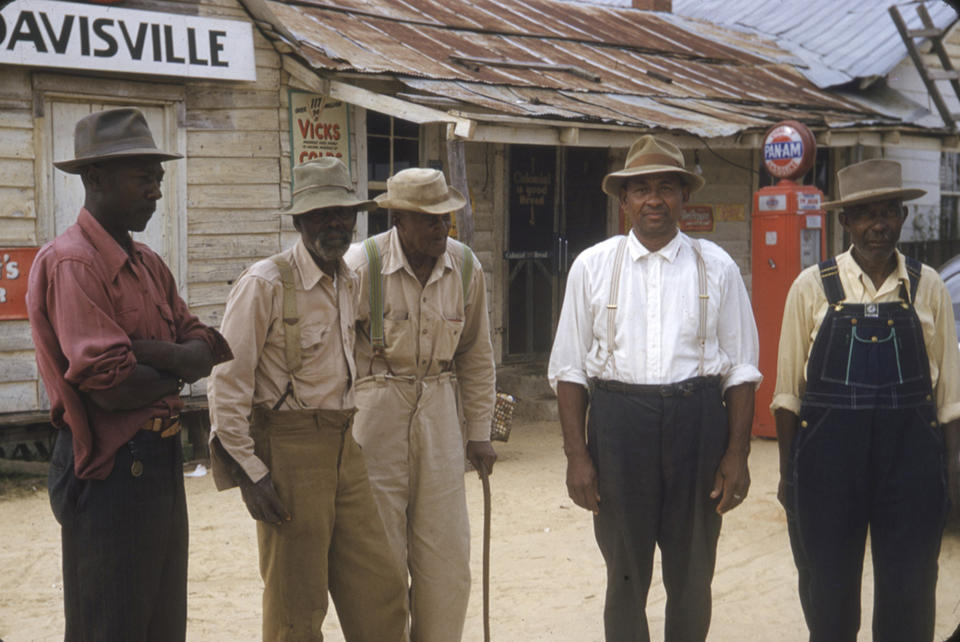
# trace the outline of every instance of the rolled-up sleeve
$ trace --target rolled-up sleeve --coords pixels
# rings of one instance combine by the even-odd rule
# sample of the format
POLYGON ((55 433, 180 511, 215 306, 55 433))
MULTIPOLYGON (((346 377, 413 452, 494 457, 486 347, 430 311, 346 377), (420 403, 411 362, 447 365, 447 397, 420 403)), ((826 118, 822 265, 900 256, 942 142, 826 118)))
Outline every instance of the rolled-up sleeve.
POLYGON ((473 256, 475 268, 472 275, 465 312, 464 328, 454 358, 457 378, 459 382, 467 439, 471 441, 489 441, 495 400, 496 373, 487 312, 485 278, 478 260, 473 256))
POLYGON ((745 383, 752 383, 756 389, 762 380, 762 375, 758 368, 759 350, 758 334, 750 300, 738 268, 734 262, 729 261, 724 270, 723 296, 720 302, 717 331, 718 348, 728 358, 731 365, 723 379, 723 390, 745 383))
POLYGON ((46 304, 49 321, 60 348, 68 363, 64 379, 82 391, 106 390, 117 386, 132 374, 137 365, 129 337, 114 319, 113 306, 108 293, 97 274, 84 261, 64 260, 57 265, 46 292, 46 304))
POLYGON ((556 392, 558 381, 565 381, 587 387, 586 358, 594 340, 592 320, 589 307, 587 272, 584 263, 579 256, 572 265, 568 276, 564 299, 552 348, 547 373, 550 386, 556 392))
MULTIPOLYGON (((274 284, 256 276, 246 274, 240 278, 228 297, 220 332, 233 349, 233 359, 216 366, 212 371, 208 397, 211 421, 211 437, 216 436, 225 450, 243 469, 253 482, 259 481, 269 472, 268 467, 254 454, 254 442, 250 434, 249 420, 252 410, 256 371, 274 312, 274 284)), ((215 484, 222 490, 233 486, 234 482, 222 462, 212 461, 215 484)))

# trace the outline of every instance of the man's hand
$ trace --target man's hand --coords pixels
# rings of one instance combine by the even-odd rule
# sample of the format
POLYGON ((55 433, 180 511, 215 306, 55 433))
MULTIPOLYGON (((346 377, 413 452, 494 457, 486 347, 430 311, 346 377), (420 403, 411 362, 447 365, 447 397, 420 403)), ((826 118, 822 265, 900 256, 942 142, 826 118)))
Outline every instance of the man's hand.
POLYGON ((283 505, 272 483, 270 473, 255 483, 248 481, 240 484, 242 497, 251 516, 256 520, 277 525, 285 521, 289 521, 291 517, 283 505))
POLYGON ((587 450, 583 450, 567 455, 567 478, 566 482, 569 496, 575 504, 591 512, 595 515, 599 513, 599 504, 601 500, 598 490, 596 469, 587 450))
POLYGON ((466 447, 466 457, 477 471, 479 476, 481 470, 485 471, 487 475, 492 474, 493 465, 497 459, 497 455, 490 441, 468 441, 466 447))
POLYGON ((750 484, 750 478, 746 454, 728 450, 724 455, 721 460, 716 473, 714 487, 710 495, 711 499, 721 498, 716 510, 721 515, 736 507, 746 498, 750 484))

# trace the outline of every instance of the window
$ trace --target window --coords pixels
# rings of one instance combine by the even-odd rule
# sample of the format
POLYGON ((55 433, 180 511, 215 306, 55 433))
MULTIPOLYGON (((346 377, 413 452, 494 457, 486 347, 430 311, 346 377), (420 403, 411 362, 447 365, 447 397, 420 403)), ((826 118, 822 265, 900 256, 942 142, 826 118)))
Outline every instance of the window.
MULTIPOLYGON (((372 198, 386 191, 386 182, 389 177, 406 168, 419 166, 419 125, 376 112, 367 110, 367 119, 368 198, 372 198)), ((371 236, 388 229, 389 223, 386 210, 376 210, 369 213, 367 234, 371 236)))
POLYGON ((960 238, 960 217, 958 213, 960 209, 960 154, 953 152, 945 152, 941 153, 940 179, 941 195, 940 200, 939 239, 947 240, 960 238))

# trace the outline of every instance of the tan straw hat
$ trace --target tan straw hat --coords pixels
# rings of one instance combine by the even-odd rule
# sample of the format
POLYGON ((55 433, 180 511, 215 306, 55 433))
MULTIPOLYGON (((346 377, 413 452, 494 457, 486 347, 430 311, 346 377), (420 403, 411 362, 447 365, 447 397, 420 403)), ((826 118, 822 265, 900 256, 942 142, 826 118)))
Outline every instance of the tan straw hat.
POLYGON ((913 188, 905 190, 902 186, 901 166, 899 162, 880 159, 873 159, 860 162, 837 171, 838 190, 840 195, 839 200, 822 203, 821 207, 825 209, 837 209, 853 205, 892 199, 910 200, 918 198, 926 194, 925 190, 913 188))
POLYGON ((458 190, 447 185, 444 175, 440 170, 426 168, 408 168, 387 179, 387 192, 376 197, 376 202, 381 208, 401 210, 441 215, 459 210, 466 204, 466 200, 458 190))
POLYGON ((180 154, 163 152, 157 148, 145 118, 139 110, 132 108, 118 108, 92 113, 77 122, 74 135, 75 159, 55 162, 55 166, 63 171, 78 175, 84 166, 100 161, 128 157, 152 157, 165 161, 183 158, 180 154))
POLYGON ((685 169, 682 151, 673 144, 650 135, 644 135, 634 142, 628 153, 624 169, 609 174, 603 179, 602 190, 609 195, 619 198, 620 188, 624 181, 631 177, 656 173, 671 172, 678 174, 680 179, 693 191, 700 189, 706 182, 702 177, 685 169))
POLYGON ((334 157, 322 157, 296 166, 293 171, 293 186, 292 205, 280 214, 297 215, 319 209, 334 207, 353 207, 364 210, 376 208, 376 203, 372 200, 362 200, 357 197, 347 169, 343 162, 334 157))

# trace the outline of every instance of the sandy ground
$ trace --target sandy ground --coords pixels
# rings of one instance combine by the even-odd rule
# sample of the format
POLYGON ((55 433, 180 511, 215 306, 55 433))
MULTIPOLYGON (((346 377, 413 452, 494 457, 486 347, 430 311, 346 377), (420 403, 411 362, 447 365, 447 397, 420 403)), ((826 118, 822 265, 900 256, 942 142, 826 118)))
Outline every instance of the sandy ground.
MULTIPOLYGON (((602 640, 602 611, 605 576, 603 563, 594 541, 590 516, 565 497, 564 466, 557 423, 515 425, 509 444, 497 444, 501 458, 491 479, 493 502, 491 638, 508 642, 602 640)), ((789 549, 784 516, 776 501, 776 443, 755 440, 751 457, 753 484, 748 501, 726 517, 719 545, 718 566, 715 577, 711 640, 799 642, 807 639, 795 590, 796 575, 789 549)), ((209 475, 187 480, 191 540, 188 639, 192 641, 238 641, 259 639, 261 581, 258 576, 254 527, 236 490, 218 494, 209 475)), ((0 496, 0 640, 8 642, 62 639, 63 626, 58 527, 50 513, 44 488, 0 496)), ((938 590, 937 640, 945 639, 960 620, 960 535, 955 527, 944 539, 938 590)), ((482 640, 481 573, 482 497, 480 481, 472 473, 468 478, 468 498, 473 528, 473 588, 464 637, 467 641, 482 640)), ((648 604, 653 639, 662 639, 664 593, 655 576, 648 604)), ((870 640, 872 579, 868 570, 864 583, 863 626, 859 640, 870 640)), ((343 640, 333 612, 323 627, 329 641, 343 640)))

